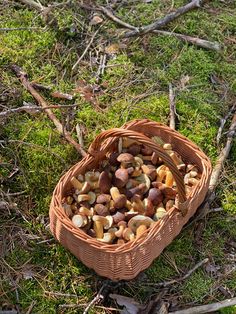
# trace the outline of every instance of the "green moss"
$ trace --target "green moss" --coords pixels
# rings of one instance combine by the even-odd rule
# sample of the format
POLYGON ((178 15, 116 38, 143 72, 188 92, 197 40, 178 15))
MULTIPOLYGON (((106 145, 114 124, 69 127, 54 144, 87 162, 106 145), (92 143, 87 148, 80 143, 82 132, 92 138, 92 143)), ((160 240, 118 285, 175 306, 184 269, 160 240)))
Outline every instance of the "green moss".
POLYGON ((182 295, 183 293, 183 297, 187 302, 190 301, 195 302, 202 303, 205 297, 210 294, 211 288, 213 286, 214 280, 201 271, 198 271, 195 273, 185 282, 183 284, 180 288, 182 295))

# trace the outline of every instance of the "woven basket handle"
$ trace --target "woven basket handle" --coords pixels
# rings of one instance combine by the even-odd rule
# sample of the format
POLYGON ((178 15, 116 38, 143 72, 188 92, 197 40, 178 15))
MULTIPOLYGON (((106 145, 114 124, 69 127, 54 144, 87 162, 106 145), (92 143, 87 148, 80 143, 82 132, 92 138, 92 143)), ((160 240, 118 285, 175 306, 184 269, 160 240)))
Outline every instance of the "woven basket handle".
POLYGON ((160 145, 159 145, 143 134, 135 131, 119 128, 114 128, 109 130, 104 131, 99 134, 92 143, 89 148, 88 153, 94 156, 101 153, 101 144, 107 139, 111 137, 126 137, 134 140, 150 148, 157 153, 159 157, 163 160, 164 164, 170 169, 175 180, 177 186, 179 198, 179 204, 178 206, 184 216, 187 209, 185 204, 186 198, 185 187, 183 178, 180 173, 177 167, 171 158, 160 145))

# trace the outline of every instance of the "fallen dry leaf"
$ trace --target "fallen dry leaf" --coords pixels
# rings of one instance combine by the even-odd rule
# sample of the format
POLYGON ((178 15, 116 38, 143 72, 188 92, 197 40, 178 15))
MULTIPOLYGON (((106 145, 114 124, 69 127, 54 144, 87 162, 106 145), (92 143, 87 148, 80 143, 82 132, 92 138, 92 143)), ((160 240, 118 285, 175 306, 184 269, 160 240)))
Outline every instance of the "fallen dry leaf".
POLYGON ((54 91, 56 92, 52 92, 51 95, 53 97, 63 99, 72 100, 73 98, 73 96, 69 94, 63 93, 59 91, 54 91))
POLYGON ((97 25, 102 23, 103 21, 103 19, 98 15, 94 15, 91 20, 90 23, 90 25, 97 25))

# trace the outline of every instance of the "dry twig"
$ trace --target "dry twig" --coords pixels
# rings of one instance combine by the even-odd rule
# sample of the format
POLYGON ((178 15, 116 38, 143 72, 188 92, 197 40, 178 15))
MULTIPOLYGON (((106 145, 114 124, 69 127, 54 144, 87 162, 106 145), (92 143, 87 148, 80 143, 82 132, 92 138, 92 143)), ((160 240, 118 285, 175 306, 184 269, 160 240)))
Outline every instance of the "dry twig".
POLYGON ((171 82, 169 85, 169 96, 170 112, 170 128, 174 130, 175 130, 175 115, 176 109, 175 100, 175 96, 173 88, 171 82))
POLYGON ((46 109, 47 106, 48 108, 48 105, 44 98, 33 88, 29 81, 27 77, 27 75, 21 68, 16 65, 12 65, 11 67, 12 69, 19 79, 24 87, 29 91, 34 98, 35 98, 42 108, 46 108, 45 109, 45 111, 50 119, 54 124, 55 125, 58 132, 65 137, 66 140, 75 147, 75 148, 83 157, 87 155, 83 148, 73 139, 68 131, 64 129, 61 123, 50 109, 46 109))
POLYGON ((206 258, 205 259, 199 262, 183 276, 176 279, 170 280, 171 281, 166 281, 158 283, 145 283, 146 285, 158 287, 164 288, 171 285, 182 282, 183 281, 190 277, 194 271, 195 271, 200 267, 208 262, 209 260, 210 259, 206 258))
POLYGON ((187 42, 200 47, 207 49, 214 50, 218 52, 221 50, 221 47, 219 43, 217 42, 213 42, 196 37, 193 37, 191 36, 178 33, 165 31, 161 30, 155 30, 151 32, 153 33, 162 35, 173 36, 182 41, 187 42))
POLYGON ((223 308, 231 306, 236 305, 236 297, 234 298, 228 299, 223 301, 206 305, 198 306, 187 309, 177 311, 173 312, 170 312, 170 314, 198 314, 209 313, 218 311, 223 308))
POLYGON ((220 122, 220 126, 218 131, 216 139, 217 143, 218 146, 221 138, 221 137, 224 126, 229 117, 230 117, 235 110, 236 109, 236 105, 233 105, 231 109, 229 111, 225 116, 226 117, 221 118, 220 122))
POLYGON ((191 2, 181 7, 180 7, 175 11, 166 15, 165 17, 154 22, 146 26, 141 27, 136 30, 133 30, 124 34, 123 37, 127 38, 135 36, 143 35, 151 32, 157 29, 160 29, 164 27, 168 24, 176 19, 180 16, 192 10, 201 6, 201 1, 199 0, 192 0, 191 2))

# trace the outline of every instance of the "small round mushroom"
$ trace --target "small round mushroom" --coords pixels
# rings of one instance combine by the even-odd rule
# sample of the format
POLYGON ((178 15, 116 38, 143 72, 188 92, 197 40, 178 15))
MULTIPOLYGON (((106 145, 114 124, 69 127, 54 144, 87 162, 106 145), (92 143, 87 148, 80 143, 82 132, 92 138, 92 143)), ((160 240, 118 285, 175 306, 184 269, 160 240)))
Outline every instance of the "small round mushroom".
POLYGON ((128 223, 128 226, 135 234, 137 229, 140 225, 144 225, 148 228, 150 227, 153 222, 153 220, 149 217, 141 215, 137 215, 130 219, 128 223))
POLYGON ((110 189, 110 193, 112 198, 114 202, 114 206, 116 209, 120 209, 125 207, 127 199, 125 195, 124 194, 120 194, 120 193, 117 187, 113 187, 110 189))
POLYGON ((148 195, 148 199, 151 201, 154 206, 155 206, 162 202, 163 200, 163 195, 161 191, 159 189, 155 188, 151 188, 149 191, 148 195))
POLYGON ((91 217, 94 215, 94 210, 93 208, 89 209, 83 206, 82 205, 79 209, 79 213, 80 213, 86 216, 91 217))
POLYGON ((188 181, 188 185, 193 186, 197 185, 199 182, 199 180, 195 178, 189 178, 188 181))
POLYGON ((140 153, 141 147, 139 144, 135 143, 132 144, 128 147, 127 152, 133 155, 134 156, 138 155, 140 153))
POLYGON ((129 175, 127 169, 123 168, 120 168, 115 172, 114 177, 113 183, 117 188, 121 188, 125 186, 128 181, 129 177, 129 175))
POLYGON ((93 172, 95 171, 89 171, 85 173, 85 181, 89 183, 92 189, 94 189, 94 190, 98 188, 99 186, 98 187, 98 182, 100 174, 101 173, 97 171, 93 172))
POLYGON ((123 221, 121 221, 117 224, 119 228, 119 230, 115 232, 116 237, 121 238, 123 234, 123 232, 127 226, 127 222, 123 221))
POLYGON ((96 202, 99 204, 105 204, 109 203, 111 199, 111 195, 109 194, 101 194, 97 196, 96 202))
POLYGON ((132 198, 135 194, 142 195, 143 195, 146 189, 146 187, 144 183, 140 183, 139 185, 133 188, 126 191, 126 194, 128 198, 132 198))
POLYGON ((80 214, 77 214, 72 217, 72 222, 74 226, 80 228, 85 226, 88 222, 88 218, 84 215, 80 214))
POLYGON ((135 212, 132 208, 132 210, 130 210, 127 212, 125 212, 125 220, 128 221, 132 218, 140 214, 136 211, 135 212))
POLYGON ((156 179, 157 175, 156 168, 154 166, 150 165, 144 165, 140 168, 142 168, 144 174, 146 174, 153 182, 156 179))
POLYGON ((109 175, 106 171, 104 171, 100 174, 98 184, 101 192, 104 193, 109 193, 109 191, 112 186, 111 179, 109 175))
POLYGON ((127 227, 129 228, 125 228, 125 230, 124 230, 122 235, 125 240, 128 241, 133 241, 135 239, 135 235, 133 231, 132 232, 131 228, 127 227))
POLYGON ((96 204, 94 208, 95 212, 100 216, 106 216, 110 214, 108 209, 107 206, 106 206, 102 204, 96 204))
POLYGON ((89 183, 88 182, 84 182, 80 191, 78 191, 78 194, 86 194, 90 191, 91 187, 89 183))
POLYGON ((132 163, 133 161, 134 163, 134 156, 128 153, 124 153, 120 154, 117 158, 117 162, 118 160, 121 164, 121 167, 124 168, 128 168, 132 163))
POLYGON ((70 195, 66 197, 66 202, 69 206, 70 205, 72 204, 74 200, 72 196, 70 196, 70 195))
POLYGON ((178 157, 176 152, 172 152, 171 154, 170 152, 170 157, 171 157, 176 166, 183 164, 183 162, 180 157, 178 157))
POLYGON ((112 216, 114 224, 118 224, 120 221, 124 221, 125 219, 125 214, 121 212, 118 211, 113 215, 112 216))
POLYGON ((93 204, 94 203, 96 199, 96 195, 95 193, 90 191, 90 192, 87 193, 89 194, 80 194, 77 199, 78 204, 79 203, 84 201, 88 201, 90 205, 91 204, 93 204))

